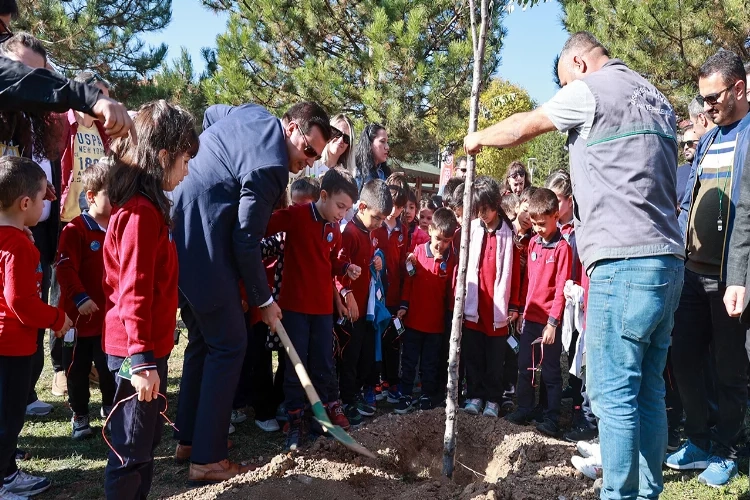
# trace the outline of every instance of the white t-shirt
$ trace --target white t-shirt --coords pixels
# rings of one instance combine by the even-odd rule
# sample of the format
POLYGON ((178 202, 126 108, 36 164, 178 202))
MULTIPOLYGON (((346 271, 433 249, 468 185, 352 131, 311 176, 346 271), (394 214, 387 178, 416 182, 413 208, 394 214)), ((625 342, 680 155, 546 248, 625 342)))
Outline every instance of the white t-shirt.
POLYGON ((542 109, 558 130, 564 132, 575 129, 580 137, 585 140, 589 136, 594 120, 596 105, 595 97, 587 85, 582 80, 574 80, 558 91, 552 99, 542 105, 542 109))

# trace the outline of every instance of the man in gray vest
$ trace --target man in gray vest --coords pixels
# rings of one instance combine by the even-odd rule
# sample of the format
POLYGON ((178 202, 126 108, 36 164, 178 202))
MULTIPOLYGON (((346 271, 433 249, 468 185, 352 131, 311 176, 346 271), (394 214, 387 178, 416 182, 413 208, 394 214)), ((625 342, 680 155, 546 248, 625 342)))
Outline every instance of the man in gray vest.
POLYGON ((590 279, 587 309, 587 385, 594 413, 598 415, 603 469, 602 499, 657 498, 663 489, 661 465, 666 452, 667 427, 663 373, 684 272, 684 250, 675 211, 677 151, 674 111, 664 95, 621 61, 609 58, 607 50, 590 33, 580 32, 572 35, 563 47, 557 69, 562 88, 550 101, 533 111, 514 115, 487 129, 467 135, 463 143, 468 154, 478 153, 483 146, 512 147, 552 130, 567 131, 575 205, 574 216, 578 253, 590 279))

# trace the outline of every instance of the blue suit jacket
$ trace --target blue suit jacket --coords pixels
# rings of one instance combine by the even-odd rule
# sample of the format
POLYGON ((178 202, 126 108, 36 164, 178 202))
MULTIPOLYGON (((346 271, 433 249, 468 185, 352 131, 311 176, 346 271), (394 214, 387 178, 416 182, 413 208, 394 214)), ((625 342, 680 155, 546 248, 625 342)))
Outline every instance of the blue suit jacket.
POLYGON ((180 268, 179 285, 181 292, 198 313, 213 311, 226 304, 239 304, 238 279, 243 279, 251 305, 259 305, 271 298, 265 271, 262 263, 260 243, 275 205, 286 189, 289 173, 285 135, 281 122, 263 107, 248 104, 236 107, 220 105, 210 107, 205 114, 199 153, 189 163, 189 174, 175 190, 173 200, 174 238, 177 248, 180 268))

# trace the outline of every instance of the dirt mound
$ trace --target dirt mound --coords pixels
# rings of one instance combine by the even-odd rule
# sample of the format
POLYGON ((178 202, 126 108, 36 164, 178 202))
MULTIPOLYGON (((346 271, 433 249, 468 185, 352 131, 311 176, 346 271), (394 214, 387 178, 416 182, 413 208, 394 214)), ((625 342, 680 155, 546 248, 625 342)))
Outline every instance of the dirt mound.
POLYGON ((470 416, 460 413, 458 417, 458 445, 453 482, 441 477, 445 410, 438 409, 404 416, 384 415, 373 420, 364 428, 352 433, 355 438, 378 456, 375 461, 354 454, 336 442, 321 438, 309 448, 295 455, 278 455, 260 469, 221 484, 194 490, 174 498, 186 500, 219 498, 225 500, 256 498, 272 500, 392 500, 396 499, 523 500, 594 499, 592 482, 582 477, 569 463, 575 447, 567 443, 544 437, 527 427, 519 427, 500 419, 470 416))

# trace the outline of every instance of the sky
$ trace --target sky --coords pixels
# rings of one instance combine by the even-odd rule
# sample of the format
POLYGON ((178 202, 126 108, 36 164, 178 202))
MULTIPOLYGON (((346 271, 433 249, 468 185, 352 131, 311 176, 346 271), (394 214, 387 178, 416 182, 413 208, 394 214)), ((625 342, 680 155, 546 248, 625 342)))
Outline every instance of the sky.
MULTIPOLYGON (((505 17, 504 24, 507 30, 501 55, 502 59, 497 75, 525 88, 537 103, 543 103, 554 95, 556 88, 552 80, 552 62, 567 38, 567 34, 561 24, 560 19, 562 10, 558 2, 553 0, 525 10, 517 8, 505 17)), ((203 7, 199 0, 181 0, 173 2, 172 23, 160 33, 151 33, 143 37, 146 44, 157 45, 163 42, 169 46, 167 61, 179 56, 180 47, 186 47, 191 55, 196 73, 202 72, 205 66, 200 53, 202 47, 214 47, 216 36, 224 31, 228 18, 227 14, 217 15, 203 7)))

